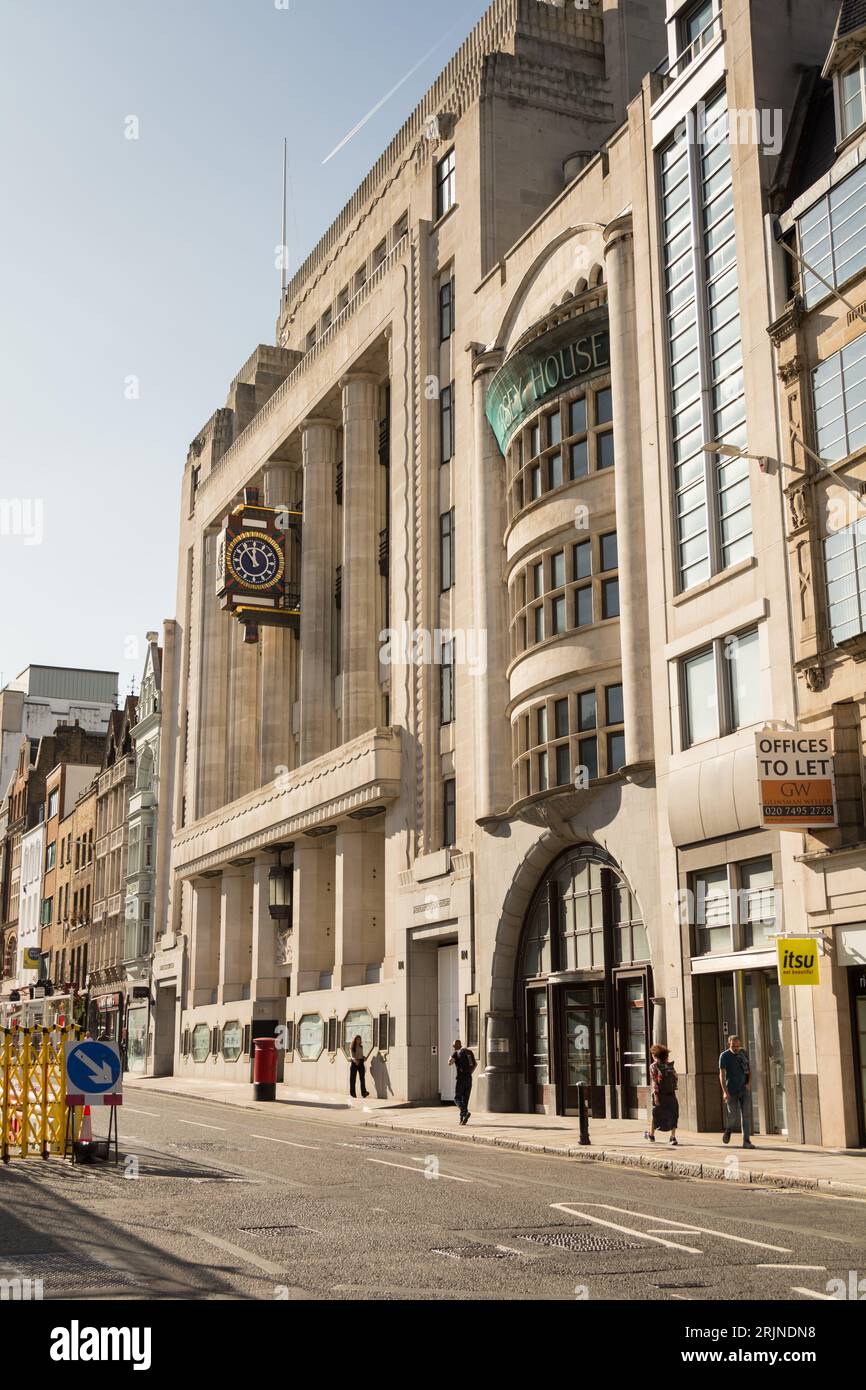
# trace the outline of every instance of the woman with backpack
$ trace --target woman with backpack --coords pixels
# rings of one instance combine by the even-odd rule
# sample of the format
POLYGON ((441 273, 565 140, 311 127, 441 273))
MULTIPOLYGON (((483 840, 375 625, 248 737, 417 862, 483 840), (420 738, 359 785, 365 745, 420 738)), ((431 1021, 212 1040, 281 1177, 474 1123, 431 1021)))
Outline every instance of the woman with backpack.
POLYGON ((677 1146, 676 1132, 679 1118, 679 1107, 676 1093, 678 1082, 677 1074, 673 1063, 669 1059, 669 1051, 664 1045, 654 1044, 650 1050, 653 1059, 649 1069, 652 1096, 651 1105, 651 1126, 644 1137, 654 1143, 657 1130, 664 1133, 670 1132, 669 1145, 677 1146))

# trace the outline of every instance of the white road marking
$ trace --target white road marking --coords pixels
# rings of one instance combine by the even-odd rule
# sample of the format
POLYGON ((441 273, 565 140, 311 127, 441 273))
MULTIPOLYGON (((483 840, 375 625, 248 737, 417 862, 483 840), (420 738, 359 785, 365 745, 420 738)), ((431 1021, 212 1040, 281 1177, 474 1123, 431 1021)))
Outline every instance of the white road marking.
POLYGON ((399 1168, 411 1172, 429 1179, 437 1180, 441 1178, 444 1179, 466 1183, 472 1183, 473 1180, 437 1172, 429 1172, 411 1168, 409 1165, 390 1162, 383 1160, 366 1157, 366 1161, 395 1168, 399 1168))
POLYGON ((590 1215, 581 1208, 577 1209, 564 1203, 551 1204, 552 1209, 563 1211, 570 1215, 581 1217, 595 1224, 599 1224, 619 1232, 635 1236, 669 1248, 679 1250, 698 1255, 703 1254, 702 1250, 691 1247, 650 1235, 646 1232, 637 1230, 590 1215))
POLYGON ((785 1247, 779 1247, 751 1239, 728 1234, 714 1229, 695 1226, 669 1219, 606 1204, 592 1203, 592 1206, 630 1216, 654 1221, 661 1220, 666 1222, 667 1226, 676 1228, 671 1234, 681 1233, 686 1234, 706 1234, 739 1243, 779 1253, 792 1253, 790 1249, 785 1247))
POLYGON ((184 1119, 178 1117, 177 1122, 182 1124, 214 1130, 221 1132, 226 1132, 224 1127, 217 1126, 201 1122, 197 1122, 184 1119))
POLYGON ((800 1294, 813 1299, 825 1301, 834 1301, 834 1296, 828 1294, 822 1293, 803 1287, 792 1286, 792 1292, 800 1294))
POLYGON ((760 1269, 791 1270, 819 1272, 826 1272, 826 1266, 791 1264, 779 1262, 779 1263, 758 1264, 753 1267, 760 1269))
POLYGON ((151 1112, 135 1109, 126 1105, 123 1107, 124 1113, 131 1114, 141 1115, 156 1118, 160 1118, 160 1115, 156 1112, 151 1112))
POLYGON ((314 1146, 271 1136, 253 1134, 249 1136, 255 1139, 266 1140, 289 1146, 305 1149, 309 1149, 318 1150, 320 1146, 314 1146))
POLYGON ((244 1262, 256 1266, 263 1271, 284 1281, 285 1266, 275 1264, 256 1255, 243 1247, 238 1246, 195 1228, 189 1228, 189 1234, 234 1256, 244 1262))

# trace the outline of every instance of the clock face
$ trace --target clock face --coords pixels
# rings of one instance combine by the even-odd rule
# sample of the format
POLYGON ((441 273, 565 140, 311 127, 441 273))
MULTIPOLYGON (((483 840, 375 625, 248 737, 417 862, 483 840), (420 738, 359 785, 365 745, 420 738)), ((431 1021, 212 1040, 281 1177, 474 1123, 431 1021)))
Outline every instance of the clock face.
POLYGON ((265 533, 244 531, 233 539, 229 545, 226 561, 227 570, 238 582, 246 586, 261 589, 273 587, 281 578, 284 567, 284 558, 279 542, 265 533))

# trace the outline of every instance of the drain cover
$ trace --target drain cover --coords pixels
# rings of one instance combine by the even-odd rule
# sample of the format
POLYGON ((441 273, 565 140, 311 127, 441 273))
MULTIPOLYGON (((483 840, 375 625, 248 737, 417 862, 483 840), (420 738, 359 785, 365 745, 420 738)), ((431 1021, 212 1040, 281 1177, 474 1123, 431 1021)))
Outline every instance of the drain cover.
POLYGON ((92 1258, 51 1252, 38 1252, 20 1256, 0 1257, 0 1266, 14 1270, 14 1274, 20 1277, 41 1278, 53 1285, 67 1287, 74 1284, 84 1289, 95 1288, 109 1289, 121 1285, 138 1285, 142 1282, 140 1276, 124 1270, 114 1268, 92 1258))
POLYGON ((587 1234, 570 1231, 554 1231, 546 1233, 520 1233, 522 1239, 549 1246, 583 1252, 605 1252, 641 1249, 641 1245, 595 1234, 587 1234))
POLYGON ((498 1246, 479 1243, 467 1245, 450 1247, 432 1248, 431 1253, 457 1260, 468 1259, 520 1259, 519 1252, 498 1246))

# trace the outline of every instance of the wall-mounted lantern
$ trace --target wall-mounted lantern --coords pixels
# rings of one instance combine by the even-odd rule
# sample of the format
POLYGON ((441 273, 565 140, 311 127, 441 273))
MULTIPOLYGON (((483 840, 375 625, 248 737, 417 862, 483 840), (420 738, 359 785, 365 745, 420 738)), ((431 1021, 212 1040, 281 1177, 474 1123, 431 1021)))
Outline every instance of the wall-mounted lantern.
POLYGON ((282 865, 281 857, 284 846, 276 850, 277 864, 269 870, 269 912, 272 920, 291 923, 292 913, 292 889, 293 867, 282 865))

